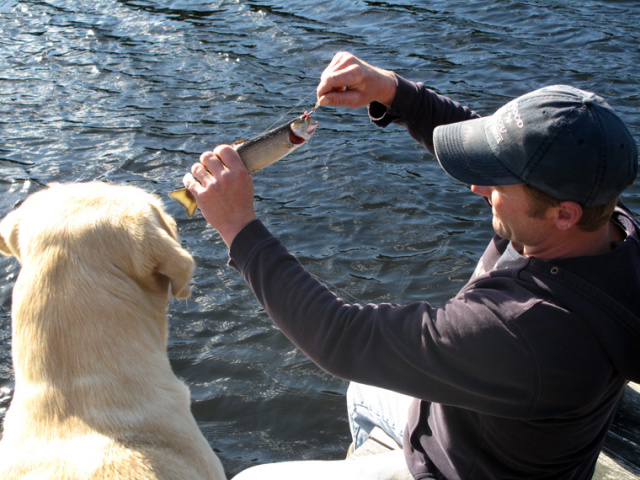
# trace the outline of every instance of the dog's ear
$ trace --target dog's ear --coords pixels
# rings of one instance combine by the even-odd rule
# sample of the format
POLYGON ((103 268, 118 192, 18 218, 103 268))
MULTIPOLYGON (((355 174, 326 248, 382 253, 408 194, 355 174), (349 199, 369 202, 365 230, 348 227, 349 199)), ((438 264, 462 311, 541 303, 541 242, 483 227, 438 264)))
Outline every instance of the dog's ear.
POLYGON ((0 253, 7 256, 15 256, 20 262, 20 253, 18 237, 19 229, 19 214, 17 210, 14 210, 7 215, 0 223, 0 253))
POLYGON ((190 283, 193 273, 195 263, 191 255, 184 249, 183 249, 178 241, 177 231, 175 221, 161 209, 153 205, 153 210, 157 225, 157 234, 152 248, 156 267, 156 272, 167 277, 169 279, 173 296, 177 298, 187 298, 190 294, 190 283))

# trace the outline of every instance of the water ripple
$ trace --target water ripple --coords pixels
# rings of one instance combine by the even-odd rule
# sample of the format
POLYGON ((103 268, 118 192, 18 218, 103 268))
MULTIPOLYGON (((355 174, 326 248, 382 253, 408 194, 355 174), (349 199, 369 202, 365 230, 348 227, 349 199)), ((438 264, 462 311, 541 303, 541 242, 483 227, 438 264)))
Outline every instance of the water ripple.
MULTIPOLYGON (((258 134, 312 92, 324 67, 336 51, 346 50, 470 104, 486 115, 513 97, 546 84, 562 82, 597 91, 609 98, 636 138, 640 138, 639 38, 635 22, 635 0, 565 2, 536 0, 429 1, 241 0, 178 0, 163 2, 156 0, 44 0, 0 3, 0 216, 4 216, 30 194, 49 182, 99 179, 137 185, 165 197, 203 150, 258 134)), ((483 202, 444 174, 433 158, 396 127, 381 131, 370 124, 364 111, 319 109, 320 126, 309 145, 255 176, 258 214, 313 273, 352 300, 370 302, 446 301, 467 279, 492 230, 483 202)), ((197 263, 192 299, 171 304, 169 353, 175 372, 192 386, 194 414, 231 475, 254 463, 299 458, 341 458, 349 441, 343 402, 344 383, 323 373, 299 353, 274 326, 236 273, 226 267, 226 248, 200 216, 188 221, 178 205, 166 203, 177 219, 183 243, 194 255, 197 263)), ((15 260, 0 257, 0 418, 13 390, 10 356, 10 292, 19 268, 15 260)), ((636 185, 624 197, 633 209, 640 211, 640 191, 636 185)), ((313 94, 299 106, 300 112, 314 104, 313 94)))

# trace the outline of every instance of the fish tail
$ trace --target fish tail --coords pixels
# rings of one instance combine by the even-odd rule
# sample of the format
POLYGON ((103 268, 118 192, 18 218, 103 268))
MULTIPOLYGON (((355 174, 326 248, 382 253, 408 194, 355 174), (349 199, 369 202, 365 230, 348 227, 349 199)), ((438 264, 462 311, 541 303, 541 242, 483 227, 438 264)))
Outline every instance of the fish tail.
POLYGON ((185 210, 187 214, 188 218, 192 218, 196 211, 198 206, 196 201, 194 197, 190 191, 185 188, 175 190, 168 193, 169 197, 179 203, 185 210))

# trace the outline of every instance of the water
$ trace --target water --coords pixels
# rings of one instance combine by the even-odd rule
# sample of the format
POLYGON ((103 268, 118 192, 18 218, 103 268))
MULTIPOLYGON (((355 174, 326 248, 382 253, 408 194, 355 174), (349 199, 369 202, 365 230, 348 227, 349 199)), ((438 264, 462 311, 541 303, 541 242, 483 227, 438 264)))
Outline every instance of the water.
MULTIPOLYGON (((567 83, 603 94, 625 120, 636 140, 640 138, 639 96, 640 54, 636 1, 559 1, 539 0, 443 1, 227 0, 221 1, 99 0, 88 2, 65 0, 14 1, 0 0, 0 216, 4 216, 29 194, 52 182, 100 180, 134 184, 161 195, 180 186, 180 178, 204 149, 260 133, 315 89, 322 70, 336 51, 347 50, 466 103, 487 115, 511 98, 550 83, 567 83)), ((352 298, 367 302, 445 301, 464 284, 491 234, 490 216, 482 201, 443 173, 433 158, 396 126, 383 131, 369 124, 365 110, 319 110, 320 128, 307 146, 255 176, 258 214, 310 271, 352 298)), ((166 203, 178 222, 183 242, 198 262, 192 299, 171 304, 169 354, 176 373, 191 386, 194 415, 231 476, 254 463, 303 458, 342 458, 350 441, 344 410, 345 382, 327 375, 312 364, 275 329, 237 273, 226 266, 226 248, 200 216, 188 221, 178 204, 166 203)), ((8 407, 13 386, 10 357, 10 294, 19 269, 15 261, 1 258, 0 271, 0 418, 8 407)), ((623 196, 631 207, 640 211, 640 189, 636 185, 623 196)), ((294 112, 310 109, 315 100, 313 95, 294 112)))

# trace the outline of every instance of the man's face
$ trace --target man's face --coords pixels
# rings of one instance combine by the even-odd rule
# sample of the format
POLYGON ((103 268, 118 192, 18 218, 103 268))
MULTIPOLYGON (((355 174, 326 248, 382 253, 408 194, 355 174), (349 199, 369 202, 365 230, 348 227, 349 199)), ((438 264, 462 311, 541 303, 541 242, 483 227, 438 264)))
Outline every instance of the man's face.
POLYGON ((494 187, 476 186, 472 184, 471 189, 474 193, 486 197, 492 207, 493 217, 492 223, 495 231, 499 236, 521 245, 534 247, 549 239, 552 232, 553 222, 552 215, 548 215, 549 210, 538 219, 529 215, 531 200, 523 185, 517 185, 494 187))

